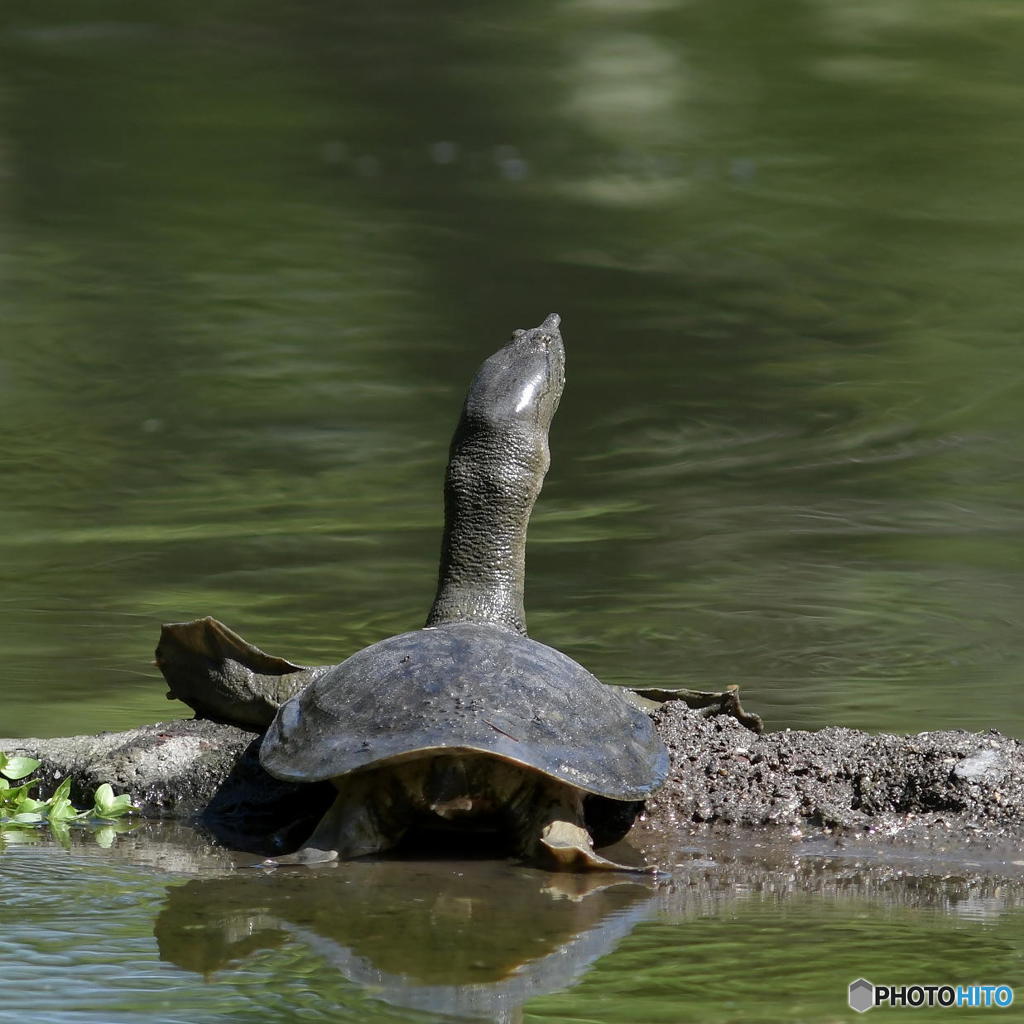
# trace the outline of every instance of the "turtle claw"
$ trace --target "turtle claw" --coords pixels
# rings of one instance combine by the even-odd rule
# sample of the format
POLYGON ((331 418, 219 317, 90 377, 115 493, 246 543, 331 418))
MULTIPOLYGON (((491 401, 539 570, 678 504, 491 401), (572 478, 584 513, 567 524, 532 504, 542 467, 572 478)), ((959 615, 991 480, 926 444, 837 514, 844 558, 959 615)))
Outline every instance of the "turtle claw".
POLYGON ((268 859, 261 866, 313 866, 381 853, 395 846, 405 830, 400 824, 387 829, 386 810, 375 798, 373 774, 346 779, 335 800, 304 845, 292 853, 268 859))
POLYGON ((686 688, 630 688, 630 692, 649 702, 653 702, 653 706, 675 700, 682 700, 689 708, 700 711, 705 717, 724 715, 735 718, 744 727, 758 734, 763 733, 764 725, 762 718, 756 714, 745 710, 740 703, 738 686, 734 684, 719 692, 690 690, 686 688))
POLYGON ((338 858, 338 851, 321 849, 307 845, 292 853, 264 860, 253 866, 265 868, 275 868, 281 866, 311 866, 336 862, 338 858))
POLYGON ((566 821, 559 820, 552 822, 543 829, 537 852, 543 860, 543 866, 550 870, 571 872, 586 871, 618 871, 649 874, 655 869, 647 866, 624 865, 603 857, 594 851, 590 835, 584 828, 566 821))

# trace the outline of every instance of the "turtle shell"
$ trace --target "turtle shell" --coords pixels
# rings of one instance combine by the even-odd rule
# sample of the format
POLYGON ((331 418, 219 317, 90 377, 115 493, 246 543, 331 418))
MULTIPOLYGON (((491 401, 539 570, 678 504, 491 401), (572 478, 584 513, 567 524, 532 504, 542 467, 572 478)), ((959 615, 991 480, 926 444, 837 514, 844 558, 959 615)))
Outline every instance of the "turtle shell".
POLYGON ((642 800, 666 778, 669 757, 647 715, 563 653, 520 635, 479 623, 460 622, 397 635, 362 650, 327 671, 280 708, 261 745, 260 760, 269 773, 283 780, 311 782, 422 754, 446 751, 480 751, 514 762, 591 793, 618 800, 642 800))

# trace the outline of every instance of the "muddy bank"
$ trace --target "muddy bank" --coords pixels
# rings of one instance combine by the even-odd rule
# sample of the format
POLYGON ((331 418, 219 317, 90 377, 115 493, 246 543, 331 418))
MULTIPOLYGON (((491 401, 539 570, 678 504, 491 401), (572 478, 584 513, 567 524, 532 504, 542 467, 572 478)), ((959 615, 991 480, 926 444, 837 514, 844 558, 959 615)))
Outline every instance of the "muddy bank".
POLYGON ((76 805, 89 803, 96 786, 108 781, 117 792, 129 792, 136 806, 147 816, 189 817, 203 810, 224 782, 253 738, 253 734, 237 727, 194 719, 156 723, 127 731, 54 738, 0 738, 0 752, 31 756, 43 762, 33 776, 41 780, 40 793, 46 797, 65 777, 72 777, 72 799, 76 805))
POLYGON ((130 792, 134 804, 145 817, 178 820, 198 825, 220 841, 240 849, 269 854, 301 843, 334 798, 330 783, 299 785, 278 781, 263 770, 258 761, 259 733, 205 719, 170 720, 121 732, 58 738, 0 739, 0 752, 31 756, 43 762, 33 776, 40 779, 39 795, 48 796, 64 778, 72 778, 72 802, 77 806, 90 806, 95 788, 106 781, 118 792, 130 792))
POLYGON ((816 732, 786 730, 757 736, 725 716, 708 720, 677 704, 669 704, 652 715, 673 759, 669 781, 647 803, 645 827, 676 832, 710 825, 724 833, 755 828, 788 829, 793 836, 855 836, 867 834, 933 843, 951 835, 964 842, 1004 841, 1024 834, 1024 751, 1020 742, 995 732, 937 731, 901 736, 830 727, 816 732))
MULTIPOLYGON (((935 848, 947 843, 1012 845, 1024 835, 1024 753, 1020 742, 995 732, 937 731, 901 737, 833 727, 815 732, 783 731, 756 735, 729 717, 707 718, 676 702, 657 709, 652 716, 673 760, 669 781, 650 799, 636 836, 707 834, 742 835, 758 829, 797 840, 878 837, 935 848)), ((44 740, 0 739, 0 750, 40 757, 45 791, 70 774, 79 801, 87 803, 95 786, 107 780, 119 791, 128 791, 145 815, 198 822, 219 840, 242 849, 268 853, 298 844, 331 800, 331 786, 283 784, 265 774, 256 760, 257 733, 208 721, 178 720, 118 733, 44 740)))

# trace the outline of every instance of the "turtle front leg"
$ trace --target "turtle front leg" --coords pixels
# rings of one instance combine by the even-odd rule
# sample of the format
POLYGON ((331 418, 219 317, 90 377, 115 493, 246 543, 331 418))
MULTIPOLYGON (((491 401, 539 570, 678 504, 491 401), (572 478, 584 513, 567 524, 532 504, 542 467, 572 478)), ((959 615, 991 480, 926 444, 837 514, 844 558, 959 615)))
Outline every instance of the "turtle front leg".
POLYGON ((272 867, 293 865, 306 866, 351 859, 383 852, 396 846, 404 835, 405 827, 397 823, 389 802, 383 801, 380 787, 374 783, 375 772, 346 777, 338 782, 338 796, 305 843, 296 852, 262 861, 262 866, 272 867))
POLYGON ((649 873, 655 869, 649 867, 620 864, 595 853, 592 837, 585 827, 582 805, 584 793, 552 780, 539 782, 531 801, 519 809, 523 856, 531 862, 550 871, 622 871, 636 873, 649 873))

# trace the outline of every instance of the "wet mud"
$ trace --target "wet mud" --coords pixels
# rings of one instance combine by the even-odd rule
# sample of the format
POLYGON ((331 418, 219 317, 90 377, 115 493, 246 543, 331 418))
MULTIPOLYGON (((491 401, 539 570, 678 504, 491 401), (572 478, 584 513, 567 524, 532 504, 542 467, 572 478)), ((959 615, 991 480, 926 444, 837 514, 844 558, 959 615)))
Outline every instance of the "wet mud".
POLYGON ((1013 851, 1024 832, 1024 754, 1021 743, 994 730, 980 733, 952 730, 905 735, 872 734, 836 726, 813 732, 787 730, 755 735, 728 717, 704 718, 680 704, 668 704, 652 715, 673 760, 668 782, 648 800, 641 831, 649 833, 739 835, 759 830, 796 839, 820 838, 894 840, 931 849, 997 844, 1013 851))

